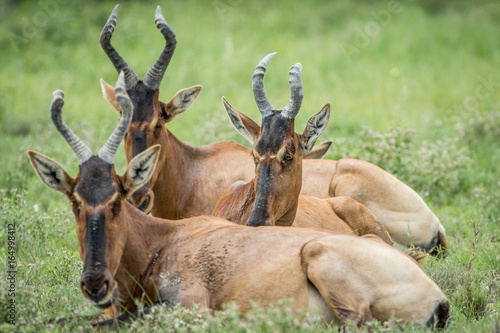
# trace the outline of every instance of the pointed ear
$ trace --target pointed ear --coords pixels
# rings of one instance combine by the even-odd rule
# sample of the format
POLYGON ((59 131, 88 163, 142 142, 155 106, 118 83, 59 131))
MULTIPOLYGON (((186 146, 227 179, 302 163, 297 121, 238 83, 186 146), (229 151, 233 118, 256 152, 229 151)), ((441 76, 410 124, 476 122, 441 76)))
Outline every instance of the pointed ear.
POLYGON ((224 97, 222 97, 222 101, 232 123, 236 130, 252 144, 259 138, 261 134, 261 130, 260 126, 251 119, 230 105, 224 97))
POLYGON ((314 147, 313 148, 309 153, 303 156, 304 159, 322 159, 329 149, 333 142, 332 141, 328 141, 314 147))
POLYGON ((28 151, 30 161, 38 176, 45 185, 52 189, 62 193, 68 197, 71 195, 73 187, 74 187, 75 179, 69 176, 66 172, 57 162, 52 159, 47 157, 44 155, 37 152, 32 151, 28 151))
POLYGON ((141 187, 149 181, 156 167, 158 161, 161 145, 155 145, 133 158, 127 166, 125 173, 120 178, 126 197, 132 195, 134 191, 141 187))
POLYGON ((166 122, 171 121, 174 117, 190 108, 191 106, 197 98, 203 87, 201 85, 197 85, 191 87, 180 90, 176 94, 168 103, 160 102, 161 107, 163 116, 166 122))
POLYGON ((299 149, 301 149, 301 153, 304 155, 308 154, 312 149, 317 139, 326 127, 329 119, 330 111, 330 104, 326 104, 319 112, 310 118, 302 135, 301 136, 299 149))
POLYGON ((120 105, 116 99, 115 90, 115 88, 107 83, 101 78, 100 81, 103 94, 104 98, 113 106, 118 113, 120 113, 121 109, 120 105))

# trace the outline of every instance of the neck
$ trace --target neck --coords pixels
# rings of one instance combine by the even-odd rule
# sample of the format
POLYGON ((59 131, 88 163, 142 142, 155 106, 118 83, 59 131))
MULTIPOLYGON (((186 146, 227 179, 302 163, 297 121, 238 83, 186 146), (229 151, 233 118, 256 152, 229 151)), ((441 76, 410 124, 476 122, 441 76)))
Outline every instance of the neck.
POLYGON ((212 213, 213 216, 217 216, 236 223, 244 225, 253 209, 253 206, 255 202, 255 194, 253 181, 246 183, 239 181, 228 188, 223 194, 219 200, 212 213))
POLYGON ((157 294, 150 278, 160 251, 169 243, 169 239, 175 227, 175 223, 172 221, 159 219, 146 215, 128 203, 124 202, 123 209, 126 210, 127 218, 122 221, 128 221, 127 230, 128 236, 125 244, 120 263, 114 278, 119 287, 121 305, 130 311, 134 311, 137 307, 132 299, 143 299, 152 303, 157 302, 157 294))
POLYGON ((186 183, 186 171, 189 166, 189 157, 193 148, 176 138, 169 130, 165 128, 166 135, 164 136, 161 145, 162 149, 160 159, 157 166, 159 173, 152 189, 155 194, 155 198, 152 211, 152 215, 156 216, 160 216, 171 219, 177 219, 181 218, 181 210, 177 207, 181 206, 180 197, 182 193, 182 188, 186 183))

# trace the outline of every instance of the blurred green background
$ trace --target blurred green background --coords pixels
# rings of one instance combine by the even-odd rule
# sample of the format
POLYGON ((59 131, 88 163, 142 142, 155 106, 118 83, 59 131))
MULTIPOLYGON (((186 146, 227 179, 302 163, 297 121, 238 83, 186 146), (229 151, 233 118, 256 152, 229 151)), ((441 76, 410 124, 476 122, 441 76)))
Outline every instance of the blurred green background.
MULTIPOLYGON (((302 62, 305 98, 297 123, 298 132, 308 118, 326 103, 333 104, 331 122, 322 139, 356 136, 363 125, 378 131, 386 131, 389 125, 414 128, 418 139, 436 140, 457 135, 462 125, 470 119, 499 108, 500 75, 496 69, 500 62, 499 39, 500 4, 495 1, 318 1, 265 1, 216 0, 212 1, 161 1, 163 14, 178 36, 178 45, 161 87, 160 98, 167 102, 179 89, 196 84, 205 86, 193 108, 169 124, 169 129, 186 142, 199 145, 219 140, 234 140, 245 143, 231 127, 219 100, 223 95, 236 107, 259 121, 251 89, 251 75, 257 62, 267 53, 279 51, 268 68, 265 85, 269 100, 279 109, 289 100, 288 69, 296 62, 302 62)), ((42 0, 38 1, 7 1, 1 6, 0 35, 0 122, 2 163, 0 185, 18 181, 25 188, 34 174, 20 159, 26 149, 38 149, 62 162, 69 168, 76 171, 70 151, 52 127, 48 114, 52 90, 61 89, 65 92, 64 117, 69 125, 96 151, 107 137, 117 121, 116 113, 100 95, 99 77, 114 85, 117 74, 99 45, 99 34, 115 3, 105 1, 42 0)), ((141 77, 154 62, 163 48, 164 40, 154 24, 154 13, 158 1, 121 2, 117 27, 112 40, 113 45, 141 77)))
MULTIPOLYGON (((224 95, 231 104, 254 119, 260 121, 251 88, 251 76, 257 63, 269 52, 279 52, 268 67, 264 83, 268 97, 275 108, 282 108, 289 99, 288 70, 298 61, 303 67, 304 101, 296 122, 297 131, 302 131, 308 118, 326 103, 332 103, 331 122, 319 141, 334 139, 334 146, 327 158, 354 157, 369 160, 394 174, 421 194, 446 227, 452 254, 444 261, 432 261, 424 267, 445 291, 452 302, 453 328, 473 331, 471 321, 498 322, 500 282, 500 171, 500 0, 464 1, 413 0, 401 1, 298 1, 188 0, 184 1, 121 1, 112 44, 141 78, 163 50, 164 40, 154 24, 155 7, 159 4, 166 20, 177 34, 178 45, 160 89, 160 99, 167 102, 179 89, 198 84, 205 86, 192 108, 168 124, 168 128, 185 143, 200 145, 223 140, 232 140, 248 145, 231 126, 220 101, 224 95), (481 230, 476 238, 473 224, 481 230)), ((29 164, 26 150, 36 150, 55 159, 73 176, 77 174, 77 160, 70 148, 54 128, 49 117, 51 94, 57 88, 65 92, 64 120, 96 153, 119 120, 116 111, 102 98, 99 77, 114 85, 118 75, 99 45, 100 32, 116 2, 64 0, 4 1, 0 3, 0 193, 3 199, 2 220, 21 219, 27 224, 20 249, 25 262, 38 263, 47 251, 71 251, 67 271, 57 272, 48 268, 39 269, 40 282, 30 282, 35 298, 43 294, 33 315, 51 316, 68 306, 54 300, 64 295, 72 300, 72 307, 83 309, 83 301, 77 290, 78 272, 77 245, 72 224, 63 224, 66 240, 55 240, 61 222, 55 218, 72 220, 66 199, 48 189, 40 182, 29 164), (67 291, 43 288, 58 285, 76 287, 67 291), (15 197, 26 190, 21 199, 15 197)), ((117 172, 123 172, 126 160, 121 150, 117 157, 117 172)))

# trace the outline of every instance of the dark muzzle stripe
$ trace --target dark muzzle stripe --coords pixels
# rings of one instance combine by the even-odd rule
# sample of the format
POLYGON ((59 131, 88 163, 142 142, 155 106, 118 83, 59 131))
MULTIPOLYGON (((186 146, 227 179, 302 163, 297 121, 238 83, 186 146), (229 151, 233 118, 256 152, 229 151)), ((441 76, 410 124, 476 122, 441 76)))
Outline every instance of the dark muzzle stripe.
POLYGON ((107 265, 105 255, 105 230, 104 226, 105 218, 104 213, 99 213, 87 216, 87 247, 85 260, 84 267, 84 272, 88 269, 97 270, 106 269, 107 265))
POLYGON ((257 172, 257 195, 253 209, 251 214, 248 220, 247 225, 256 226, 264 225, 264 222, 268 219, 270 215, 269 210, 269 200, 273 184, 273 179, 271 169, 271 165, 267 164, 261 164, 257 172))
POLYGON ((138 130, 133 133, 132 149, 133 157, 134 157, 143 152, 147 149, 147 139, 145 131, 141 130, 138 130))

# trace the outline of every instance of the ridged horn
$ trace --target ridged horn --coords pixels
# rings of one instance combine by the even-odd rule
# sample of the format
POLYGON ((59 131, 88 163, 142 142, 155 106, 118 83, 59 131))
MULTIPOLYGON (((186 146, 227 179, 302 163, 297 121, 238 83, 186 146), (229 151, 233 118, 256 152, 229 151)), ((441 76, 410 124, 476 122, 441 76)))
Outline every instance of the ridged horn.
POLYGON ((119 54, 115 49, 110 43, 112 35, 116 26, 117 20, 117 13, 119 5, 116 5, 111 14, 101 33, 100 38, 100 43, 102 48, 109 58, 117 71, 119 73, 123 71, 125 74, 125 88, 129 89, 135 85, 139 80, 138 76, 135 72, 119 54))
POLYGON ((290 72, 289 71, 290 77, 289 81, 291 92, 289 101, 287 105, 283 108, 282 115, 287 117, 291 119, 295 118, 300 109, 303 98, 303 87, 301 79, 301 73, 302 67, 300 63, 296 63, 296 64, 292 66, 290 72))
POLYGON ((278 53, 276 52, 273 53, 269 54, 262 59, 256 67, 253 75, 252 76, 252 87, 255 99, 257 106, 263 117, 272 111, 273 108, 269 102, 266 96, 264 89, 263 82, 263 78, 269 61, 278 53))
POLYGON ((62 108, 64 104, 64 94, 61 90, 57 90, 53 92, 53 96, 50 109, 50 116, 54 124, 57 129, 67 142, 77 156, 79 165, 83 164, 85 162, 91 157, 93 156, 92 152, 65 123, 62 118, 62 108))
POLYGON ((177 42, 174 31, 170 27, 165 20, 162 14, 160 6, 158 6, 156 10, 155 17, 155 23, 157 27, 161 32, 165 39, 166 43, 164 49, 154 65, 148 70, 143 79, 143 83, 148 87, 154 90, 159 89, 162 79, 172 57, 176 47, 177 42))
POLYGON ((110 164, 114 164, 115 155, 124 136, 130 125, 133 114, 133 105, 126 91, 124 77, 124 72, 121 71, 115 89, 116 99, 121 107, 121 117, 114 131, 98 153, 98 157, 110 164))

